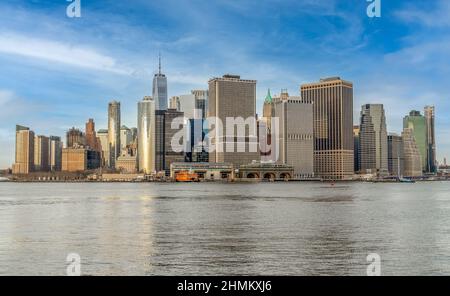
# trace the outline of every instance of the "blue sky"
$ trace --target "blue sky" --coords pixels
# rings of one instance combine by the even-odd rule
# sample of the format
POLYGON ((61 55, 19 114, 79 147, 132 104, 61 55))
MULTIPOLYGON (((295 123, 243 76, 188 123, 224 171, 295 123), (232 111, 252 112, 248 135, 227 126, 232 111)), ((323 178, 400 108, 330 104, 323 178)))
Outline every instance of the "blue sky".
POLYGON ((29 126, 38 134, 64 136, 65 131, 72 126, 83 128, 88 118, 94 118, 98 128, 106 128, 107 104, 112 99, 121 100, 123 124, 135 126, 136 102, 146 95, 150 95, 152 75, 156 71, 158 51, 163 55, 163 70, 168 77, 169 96, 189 93, 191 89, 206 89, 209 78, 227 73, 238 73, 244 78, 258 80, 258 112, 269 87, 274 94, 287 87, 291 95, 298 95, 300 84, 317 80, 327 76, 339 76, 354 83, 355 109, 355 124, 359 117, 360 104, 369 103, 384 103, 390 132, 401 132, 402 118, 412 109, 422 110, 426 104, 435 105, 437 110, 438 161, 450 155, 450 66, 450 0, 382 0, 382 17, 371 19, 366 16, 367 0, 212 0, 208 1, 188 0, 133 0, 129 1, 105 0, 81 0, 82 17, 77 19, 67 18, 65 11, 69 3, 64 0, 1 0, 0 8, 0 168, 10 166, 14 159, 14 129, 16 123, 29 126))

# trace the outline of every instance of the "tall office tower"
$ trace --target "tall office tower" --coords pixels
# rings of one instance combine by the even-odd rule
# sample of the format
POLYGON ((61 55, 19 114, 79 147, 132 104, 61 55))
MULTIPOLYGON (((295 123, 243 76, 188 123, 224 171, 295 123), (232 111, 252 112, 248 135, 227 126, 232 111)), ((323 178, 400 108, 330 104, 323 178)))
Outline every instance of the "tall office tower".
POLYGON ((85 133, 86 141, 86 145, 90 147, 93 150, 100 152, 101 150, 99 142, 97 136, 95 128, 95 123, 93 119, 89 119, 87 123, 86 124, 85 133))
POLYGON ((45 136, 35 136, 34 147, 34 165, 35 171, 42 171, 44 172, 49 171, 49 138, 45 136))
POLYGON ((208 116, 213 118, 214 121, 209 123, 214 126, 209 133, 209 138, 215 147, 210 147, 209 162, 214 163, 230 163, 237 167, 237 166, 251 163, 260 159, 256 122, 256 80, 244 80, 236 75, 225 75, 221 78, 214 78, 209 81, 209 89, 208 116), (244 130, 243 134, 237 131, 240 129, 244 130), (223 122, 223 129, 220 127, 223 122), (235 124, 232 126, 233 119, 235 124), (229 122, 227 125, 227 118, 229 122))
POLYGON ((426 106, 424 109, 424 115, 426 120, 427 134, 427 148, 428 152, 427 159, 427 172, 434 173, 438 172, 437 171, 436 149, 435 130, 435 106, 426 106))
POLYGON ((184 113, 173 109, 169 109, 165 112, 164 119, 164 169, 167 175, 170 175, 170 164, 177 162, 184 162, 187 142, 189 136, 187 132, 183 135, 183 139, 184 143, 178 142, 176 144, 174 140, 177 133, 178 135, 184 128, 187 123, 182 121, 184 117, 184 113), (181 124, 176 124, 176 119, 181 124), (180 145, 180 147, 173 146, 175 145, 180 145))
POLYGON ((269 89, 265 99, 264 101, 263 110, 263 117, 267 124, 267 126, 269 130, 269 135, 271 134, 271 130, 270 132, 272 118, 273 118, 275 113, 274 102, 269 89))
POLYGON ((313 106, 312 102, 305 102, 299 97, 291 97, 284 91, 280 99, 274 98, 274 110, 275 118, 279 118, 280 125, 279 132, 280 147, 279 152, 279 162, 294 166, 294 178, 301 178, 310 177, 314 176, 314 139, 313 116, 313 106))
POLYGON ((165 110, 156 110, 155 113, 155 169, 158 173, 165 170, 164 162, 165 154, 164 145, 165 147, 165 139, 164 135, 165 127, 164 121, 165 117, 165 110))
POLYGON ((189 119, 186 123, 186 132, 187 134, 186 141, 185 162, 209 162, 209 154, 207 150, 207 145, 206 130, 203 128, 207 119, 189 119))
POLYGON ((405 128, 402 133, 403 144, 404 164, 404 175, 410 177, 422 176, 422 159, 420 151, 415 139, 414 132, 411 128, 405 128))
POLYGON ((359 151, 359 163, 360 173, 372 173, 376 172, 375 165, 376 167, 376 159, 375 130, 370 115, 361 116, 360 123, 359 151), (364 136, 361 135, 364 134, 364 136))
POLYGON ((191 148, 185 151, 185 161, 190 162, 207 162, 209 158, 205 142, 206 131, 203 126, 204 125, 207 113, 207 107, 208 91, 204 90, 192 90, 190 94, 172 97, 170 104, 170 109, 176 109, 176 110, 184 113, 186 127, 188 136, 187 139, 187 146, 191 148))
POLYGON ((422 171, 427 171, 428 150, 427 139, 427 129, 426 118, 421 115, 420 111, 412 110, 409 115, 404 117, 403 123, 403 127, 412 130, 412 133, 421 156, 422 164, 422 171))
POLYGON ((185 152, 189 143, 189 135, 187 131, 183 136, 184 143, 176 143, 172 142, 176 134, 177 134, 184 129, 186 123, 184 120, 184 113, 173 109, 169 109, 164 111, 160 110, 156 110, 155 139, 156 169, 157 172, 165 171, 168 175, 170 172, 170 164, 176 162, 184 162, 185 158, 185 152), (178 147, 173 145, 184 145, 178 147), (181 124, 176 124, 176 120, 181 124))
POLYGON ((353 128, 354 149, 354 172, 357 173, 360 171, 360 162, 359 158, 360 154, 360 127, 359 125, 355 125, 353 128))
POLYGON ((99 145, 99 147, 101 150, 101 166, 104 167, 109 167, 109 143, 108 130, 106 129, 99 129, 97 133, 99 145))
MULTIPOLYGON (((263 110, 263 116, 258 122, 258 131, 260 150, 261 157, 261 161, 275 162, 278 161, 279 156, 277 153, 275 145, 277 141, 272 141, 273 137, 272 132, 272 120, 275 115, 275 111, 273 99, 269 89, 264 101, 263 110)), ((278 132, 274 136, 279 136, 278 132)))
POLYGON ((208 115, 208 99, 209 95, 208 90, 193 90, 190 92, 194 95, 195 99, 195 113, 194 118, 197 119, 205 119, 208 115))
POLYGON ((400 177, 404 175, 404 152, 403 141, 402 137, 396 134, 389 134, 388 137, 388 171, 391 176, 396 176, 400 177))
POLYGON ((120 139, 121 147, 121 151, 127 148, 127 146, 131 145, 133 141, 131 129, 124 125, 121 127, 120 134, 120 139))
POLYGON ((78 129, 77 129, 74 127, 73 126, 66 134, 66 140, 67 148, 71 148, 75 146, 82 146, 86 145, 86 139, 84 133, 78 129))
POLYGON ((120 155, 120 148, 121 150, 120 139, 121 117, 120 102, 114 101, 109 103, 108 110, 108 142, 109 150, 109 168, 115 168, 115 161, 120 155))
POLYGON ((303 102, 313 102, 314 130, 315 145, 314 150, 314 161, 315 175, 327 179, 347 179, 352 177, 354 172, 354 154, 353 125, 353 84, 338 77, 321 79, 320 82, 307 84, 301 86, 301 94, 303 102))
POLYGON ((158 73, 154 75, 153 82, 153 99, 155 100, 156 110, 165 110, 167 109, 168 101, 168 96, 167 79, 166 75, 162 74, 161 69, 161 57, 159 57, 159 69, 158 73))
POLYGON ((381 175, 388 175, 388 153, 387 132, 385 112, 382 104, 366 104, 362 106, 360 128, 360 170, 364 173, 377 173, 381 175))
POLYGON ((49 151, 49 159, 50 171, 54 172, 59 171, 61 171, 62 165, 62 154, 63 144, 60 137, 54 136, 50 136, 49 141, 50 141, 49 146, 50 144, 49 151))
POLYGON ((13 174, 28 174, 34 171, 34 138, 35 140, 34 132, 27 127, 16 125, 16 139, 15 162, 13 165, 13 174))
POLYGON ((138 112, 137 125, 138 133, 137 137, 138 141, 138 170, 143 173, 148 174, 155 172, 155 129, 156 125, 155 108, 155 102, 152 97, 145 96, 142 101, 138 102, 138 112))

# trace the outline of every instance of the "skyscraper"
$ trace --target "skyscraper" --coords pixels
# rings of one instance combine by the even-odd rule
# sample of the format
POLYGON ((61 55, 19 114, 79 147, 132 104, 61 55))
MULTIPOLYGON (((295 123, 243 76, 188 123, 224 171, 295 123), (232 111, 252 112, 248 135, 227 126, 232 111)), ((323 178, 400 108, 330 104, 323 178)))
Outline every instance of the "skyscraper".
POLYGON ((314 140, 313 117, 313 104, 310 102, 305 102, 299 97, 291 97, 285 92, 278 98, 274 98, 274 117, 279 119, 279 136, 275 131, 274 136, 279 138, 279 162, 290 165, 294 167, 294 178, 301 178, 310 177, 314 176, 314 140))
POLYGON ((190 130, 186 132, 191 135, 189 136, 187 145, 190 149, 186 150, 185 157, 185 161, 190 162, 208 161, 208 152, 206 152, 206 146, 204 143, 206 131, 203 127, 207 113, 208 90, 192 90, 190 94, 172 97, 170 103, 170 109, 176 110, 184 113, 186 128, 190 130))
MULTIPOLYGON (((185 160, 185 152, 187 147, 178 147, 174 147, 172 141, 177 133, 184 129, 184 113, 173 109, 164 110, 156 110, 155 135, 156 172, 166 171, 167 176, 170 172, 170 167, 171 163, 182 162, 185 160), (172 128, 172 124, 176 118, 181 124, 176 127, 172 128), (181 148, 181 152, 177 149, 181 148)), ((188 145, 190 136, 187 132, 184 136, 184 143, 177 143, 188 145)))
POLYGON ((165 126, 164 122, 165 116, 165 110, 156 110, 155 113, 155 170, 158 172, 164 171, 165 167, 164 163, 165 153, 164 146, 165 148, 165 126))
POLYGON ((156 110, 166 110, 168 106, 168 96, 167 79, 166 75, 162 74, 161 69, 161 57, 159 57, 159 68, 158 73, 154 75, 153 82, 153 98, 155 101, 156 110))
POLYGON ((101 166, 104 167, 109 167, 109 143, 108 130, 106 129, 99 129, 97 133, 99 145, 101 150, 101 166))
POLYGON ((402 137, 396 134, 389 134, 388 137, 388 170, 390 175, 393 176, 402 177, 404 174, 404 152, 403 141, 402 137))
POLYGON ((353 84, 338 77, 331 77, 333 78, 321 79, 320 82, 307 84, 301 86, 301 94, 303 102, 313 102, 314 130, 315 145, 314 150, 314 161, 315 175, 327 179, 347 179, 352 177, 354 172, 354 152, 353 127, 353 84))
POLYGON ((360 170, 360 158, 359 160, 360 154, 360 127, 359 125, 355 125, 353 128, 354 149, 354 172, 359 172, 360 170))
POLYGON ((34 147, 34 167, 35 171, 41 171, 45 172, 49 170, 49 138, 45 136, 39 135, 41 136, 35 136, 34 147))
POLYGON ((109 160, 109 164, 110 168, 115 168, 115 161, 120 155, 120 137, 121 117, 120 102, 114 101, 109 103, 108 110, 108 132, 109 160))
MULTIPOLYGON (((269 88, 264 101, 263 110, 263 116, 258 121, 258 132, 260 149, 261 157, 261 161, 270 161, 275 162, 279 160, 279 156, 276 150, 275 146, 276 142, 272 134, 272 120, 275 116, 275 108, 273 99, 269 88)), ((278 131, 274 135, 278 137, 279 135, 278 131)))
POLYGON ((195 99, 195 113, 194 118, 197 119, 205 119, 208 115, 208 100, 209 94, 208 90, 193 90, 190 92, 194 95, 195 99))
POLYGON ((404 164, 404 175, 410 177, 416 177, 422 175, 422 162, 420 150, 416 142, 413 129, 411 128, 405 128, 402 133, 403 144, 404 164))
POLYGON ((360 170, 364 173, 377 173, 385 176, 388 172, 388 153, 387 132, 385 112, 382 104, 366 104, 362 106, 360 128, 360 155, 359 159, 360 163, 360 170))
POLYGON ((138 136, 138 170, 144 173, 149 174, 155 171, 155 102, 152 97, 145 96, 142 101, 138 102, 138 116, 137 120, 138 136))
POLYGON ((403 123, 403 127, 407 129, 411 129, 415 142, 420 153, 422 164, 422 171, 427 171, 428 150, 427 137, 427 129, 426 118, 422 115, 421 115, 420 111, 412 110, 409 115, 404 117, 403 123))
POLYGON ((208 123, 215 127, 209 133, 210 142, 215 144, 215 150, 210 148, 209 161, 212 163, 230 163, 236 166, 252 163, 254 160, 259 161, 260 157, 256 124, 256 80, 244 80, 236 75, 225 75, 221 78, 214 78, 209 81, 209 89, 208 116, 214 118, 214 122, 208 123), (234 120, 235 125, 227 127, 227 118, 230 122, 234 120), (238 129, 244 130, 243 134, 238 133, 238 129), (223 129, 220 127, 223 122, 223 129))
POLYGON ((95 123, 93 119, 89 119, 87 123, 86 124, 85 135, 86 141, 86 145, 90 147, 92 149, 96 151, 100 152, 101 150, 98 138, 97 137, 95 129, 95 123))
MULTIPOLYGON (((181 120, 184 119, 184 113, 173 109, 169 109, 165 111, 164 120, 164 170, 166 171, 166 175, 170 175, 170 164, 178 162, 184 162, 185 156, 186 146, 181 147, 175 147, 173 142, 172 142, 177 133, 183 130, 187 123, 188 122, 181 120), (179 120, 180 125, 175 124, 174 120, 179 120)), ((186 145, 188 140, 189 135, 186 132, 183 139, 185 143, 175 143, 180 145, 182 144, 186 145)))
POLYGON ((185 157, 185 162, 209 162, 209 153, 207 152, 206 137, 206 131, 203 127, 206 119, 189 119, 187 129, 187 133, 190 135, 187 140, 187 146, 191 150, 186 150, 185 157))
POLYGON ((437 172, 436 147, 435 130, 435 106, 426 106, 424 109, 424 115, 426 120, 427 136, 427 167, 426 171, 432 173, 437 172))
POLYGON ((13 174, 28 174, 34 171, 34 141, 35 139, 34 132, 27 127, 16 125, 16 139, 15 162, 13 165, 13 174))
POLYGON ((131 129, 124 125, 122 125, 120 132, 121 153, 122 155, 122 150, 126 149, 128 145, 131 145, 133 140, 132 133, 131 129))
POLYGON ((62 165, 62 154, 63 144, 60 137, 54 136, 50 136, 49 158, 50 169, 52 172, 61 171, 62 165))
POLYGON ((78 129, 77 129, 74 127, 73 126, 66 134, 66 146, 67 148, 71 148, 75 146, 84 146, 86 143, 86 141, 84 133, 78 129))

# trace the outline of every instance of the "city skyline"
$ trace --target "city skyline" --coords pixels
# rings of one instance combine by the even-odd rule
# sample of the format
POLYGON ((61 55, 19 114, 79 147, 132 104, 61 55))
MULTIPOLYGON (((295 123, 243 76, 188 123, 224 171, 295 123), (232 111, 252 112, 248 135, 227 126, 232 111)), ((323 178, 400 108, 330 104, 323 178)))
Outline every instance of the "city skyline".
MULTIPOLYGON (((137 124, 138 128, 134 127, 130 129, 125 125, 121 125, 120 120, 122 116, 121 111, 121 105, 120 101, 114 100, 108 103, 108 111, 107 109, 108 117, 108 128, 107 130, 100 128, 96 130, 95 125, 94 119, 89 118, 85 125, 86 129, 84 134, 80 129, 73 127, 67 130, 66 133, 67 140, 64 146, 64 142, 61 142, 61 147, 66 146, 64 147, 71 148, 75 145, 73 141, 77 142, 78 140, 78 145, 90 147, 92 150, 96 151, 99 149, 97 141, 101 142, 101 138, 100 134, 106 132, 105 134, 107 143, 105 143, 108 147, 102 151, 107 155, 106 159, 106 163, 107 167, 115 167, 115 162, 117 157, 121 155, 123 149, 125 149, 132 141, 132 129, 136 136, 138 135, 139 127, 141 123, 141 119, 139 114, 142 102, 146 101, 151 102, 155 105, 155 100, 150 96, 144 96, 143 101, 138 101, 138 116, 136 124, 137 124), (131 138, 125 141, 126 143, 121 142, 125 138, 131 138), (113 130, 112 134, 108 132, 108 129, 112 129, 113 130), (95 137, 96 133, 99 133, 99 138, 95 137), (114 156, 117 149, 118 156, 114 156), (125 130, 129 133, 124 134, 125 130), (70 138, 71 133, 74 137, 70 138), (91 141, 95 141, 95 143, 90 143, 91 141), (77 134, 72 134, 74 133, 79 133, 77 134), (89 140, 89 138, 93 138, 89 140), (117 141, 119 141, 117 145, 117 141)), ((304 84, 300 86, 300 96, 296 96, 290 97, 287 90, 281 90, 279 97, 275 96, 275 101, 279 103, 284 99, 288 99, 292 104, 296 99, 300 103, 314 103, 311 100, 311 94, 308 94, 309 88, 316 85, 321 89, 329 83, 334 86, 333 83, 341 81, 348 84, 351 89, 353 89, 353 85, 351 82, 343 80, 339 77, 332 77, 328 78, 321 78, 319 82, 315 82, 304 84)), ((381 113, 377 116, 382 116, 382 119, 377 119, 376 121, 381 121, 384 125, 384 132, 386 139, 385 147, 383 148, 383 152, 379 151, 380 147, 376 148, 377 152, 377 160, 373 159, 373 162, 378 164, 376 166, 380 165, 379 162, 380 162, 378 154, 384 153, 385 163, 385 168, 381 170, 376 169, 371 173, 378 171, 388 173, 387 138, 388 134, 396 135, 396 133, 387 131, 386 127, 384 110, 383 108, 383 104, 363 104, 359 119, 360 125, 355 126, 355 125, 349 123, 348 125, 352 127, 353 139, 355 135, 355 127, 359 128, 358 129, 358 133, 360 132, 359 129, 366 125, 366 119, 367 114, 364 113, 367 108, 367 111, 370 107, 375 108, 381 109, 376 112, 381 113)), ((426 128, 432 129, 434 134, 435 106, 425 106, 423 114, 419 111, 415 110, 411 110, 408 115, 403 118, 404 124, 402 135, 407 129, 416 130, 406 123, 407 118, 411 117, 412 115, 416 116, 420 116, 421 119, 423 119, 423 127, 422 125, 419 133, 424 132, 426 128), (434 125, 429 124, 427 127, 425 121, 426 116, 430 116, 430 121, 431 119, 434 125)), ((424 133, 422 137, 423 141, 427 141, 427 146, 422 148, 426 150, 420 152, 421 156, 422 154, 421 161, 423 164, 423 172, 427 171, 431 168, 427 166, 433 163, 429 157, 433 157, 436 148, 432 144, 436 141, 435 137, 424 133), (428 148, 428 141, 430 145, 428 148)), ((169 113, 173 115, 167 124, 169 126, 164 129, 166 130, 170 127, 172 120, 178 117, 183 117, 189 120, 194 120, 190 117, 186 117, 183 111, 185 109, 179 110, 179 106, 173 110, 174 106, 168 106, 168 109, 164 110, 157 110, 153 109, 156 114, 154 114, 150 117, 158 117, 158 113, 164 117, 165 113, 169 113)), ((354 147, 351 153, 358 153, 357 157, 354 157, 355 161, 358 160, 358 168, 363 170, 359 173, 362 173, 368 169, 364 166, 361 167, 361 159, 367 159, 367 156, 363 157, 360 153, 367 148, 360 147, 354 147)), ((39 145, 34 144, 34 155, 35 153, 34 165, 37 171, 46 171, 47 169, 40 168, 40 157, 36 158, 38 154, 39 145)), ((268 93, 266 97, 262 112, 255 111, 255 123, 258 119, 258 116, 264 118, 266 110, 266 105, 268 97, 272 100, 272 98, 270 95, 270 89, 268 89, 268 93)), ((225 74, 222 78, 212 78, 209 82, 219 79, 219 80, 228 79, 240 81, 240 76, 233 75, 229 74, 225 74)), ((59 138, 61 137, 50 135, 51 136, 37 135, 35 139, 35 143, 40 143, 40 138, 46 139, 48 143, 47 145, 50 145, 49 139, 54 138, 59 138)), ((237 109, 236 108, 235 112, 230 113, 231 118, 238 118, 243 116, 237 111, 241 109, 237 109)), ((275 112, 273 118, 275 118, 279 121, 285 120, 282 115, 275 112)), ((172 136, 169 135, 167 139, 163 140, 169 142, 165 144, 165 146, 169 145, 170 141, 172 140, 172 136)), ((192 110, 197 112, 190 112, 190 115, 195 117, 194 113, 198 113, 198 109, 192 110)), ((154 131, 153 130, 152 134, 156 135, 156 139, 157 138, 162 136, 154 131)), ((207 92, 209 91, 192 90, 191 93, 200 92, 207 92)), ((242 80, 242 81, 255 83, 257 80, 242 80)), ((206 119, 210 119, 215 120, 216 117, 209 115, 206 119)), ((360 145, 364 144, 366 142, 359 139, 360 145)), ((312 136, 316 140, 320 139, 320 136, 312 136)), ((141 162, 138 159, 136 166, 139 167, 141 162)), ((374 149, 373 153, 375 153, 375 147, 380 144, 375 144, 377 145, 369 149, 374 149)), ((48 166, 50 169, 50 159, 47 159, 48 166)), ((351 102, 353 102, 352 93, 349 98, 351 102)), ((280 131, 280 140, 283 138, 281 130, 280 131)), ((353 104, 344 104, 351 108, 353 104)), ((22 125, 16 124, 16 130, 22 125)), ((415 144, 421 141, 417 142, 418 138, 416 134, 415 144)), ((446 158, 445 156, 442 163, 445 165, 446 158)), ((157 156, 155 155, 153 156, 156 157, 156 163, 158 163, 157 156)), ((435 159, 437 161, 436 165, 440 165, 439 161, 435 159)), ((368 123, 373 127, 373 122, 368 123)), ((234 92, 238 89, 234 90, 230 89, 230 91, 234 92)), ((299 122, 300 126, 305 123, 299 122)), ((174 132, 170 132, 170 134, 177 132, 175 129, 174 132)), ((143 171, 148 173, 147 168, 143 171)), ((48 150, 49 146, 43 150, 48 150)), ((17 156, 17 146, 15 153, 17 156)), ((355 169, 353 173, 358 173, 355 169)), ((197 108, 197 106, 192 106, 190 107, 197 108)), ((261 162, 263 159, 262 154, 261 156, 261 162)), ((228 101, 232 100, 231 96, 228 101)), ((369 157, 376 157, 374 155, 369 157)), ((276 162, 280 160, 280 159, 274 161, 276 162)), ((13 164, 10 168, 14 166, 14 162, 13 164)), ((237 157, 243 157, 242 156, 235 156, 237 157)), ((277 109, 273 107, 275 111, 277 109)), ((261 143, 259 140, 259 146, 261 143)), ((164 167, 160 167, 161 170, 164 167)), ((303 169, 307 169, 305 166, 303 169)), ((242 117, 247 118, 247 116, 242 117)), ((214 135, 211 134, 210 137, 214 135)), ((419 144, 420 148, 422 146, 419 144)), ((318 107, 319 109, 322 107, 318 107)), ((353 121, 356 119, 352 119, 353 121)), ((347 130, 346 128, 343 130, 347 130)), ((318 165, 317 163, 315 167, 318 165)), ((303 118, 302 116, 299 117, 303 118)), ((242 89, 238 88, 240 90, 242 89)), ((17 142, 17 136, 16 139, 17 142)))
POLYGON ((102 5, 95 1, 83 8, 84 14, 80 20, 68 19, 64 14, 66 2, 44 6, 18 1, 16 5, 5 3, 0 4, 4 17, 0 21, 3 25, 0 31, 0 59, 2 63, 0 87, 1 122, 0 127, 0 143, 2 150, 0 157, 0 168, 10 167, 14 157, 15 123, 26 125, 38 134, 53 135, 64 138, 65 133, 72 125, 82 129, 87 118, 94 118, 98 128, 107 128, 105 105, 114 98, 122 102, 123 125, 135 126, 136 102, 152 92, 151 81, 158 68, 158 52, 162 52, 163 62, 168 81, 169 97, 186 93, 193 89, 206 89, 208 79, 228 72, 241 74, 245 78, 257 80, 257 113, 262 115, 262 104, 268 87, 277 94, 284 87, 293 95, 297 94, 299 85, 328 76, 339 75, 355 84, 354 122, 358 122, 360 106, 367 103, 383 103, 386 111, 388 132, 402 133, 402 118, 412 110, 422 110, 425 105, 436 105, 437 158, 440 163, 449 154, 449 121, 444 114, 450 110, 448 99, 450 91, 445 82, 449 57, 443 31, 450 24, 443 22, 428 22, 434 13, 450 15, 450 10, 444 1, 438 1, 426 11, 417 3, 383 3, 383 17, 378 20, 369 20, 365 14, 366 4, 364 0, 350 7, 333 1, 317 1, 315 5, 307 1, 295 1, 297 9, 293 12, 288 12, 295 4, 289 1, 280 5, 280 15, 273 15, 266 1, 257 7, 252 2, 208 4, 203 8, 194 3, 187 7, 175 1, 169 1, 165 9, 159 10, 159 4, 146 4, 139 2, 135 5, 156 19, 143 22, 141 29, 133 20, 141 15, 131 11, 128 20, 116 15, 125 3, 102 5), (192 17, 199 8, 211 10, 213 14, 223 8, 228 12, 215 24, 192 17), (172 19, 184 13, 193 24, 182 30, 183 20, 170 24, 161 20, 170 13, 172 19), (331 51, 334 37, 353 31, 354 35, 339 46, 339 54, 331 51), (317 24, 319 28, 330 26, 332 34, 311 32, 311 27, 305 28, 305 16, 310 16, 310 25, 317 24), (243 15, 251 16, 249 20, 241 20, 223 33, 219 25, 243 15), (51 54, 41 55, 22 49, 25 42, 30 42, 32 48, 45 48, 51 54), (94 24, 98 34, 112 37, 103 43, 98 42, 87 29, 94 24), (259 34, 238 34, 246 24, 259 34), (118 21, 107 29, 101 22, 109 17, 118 21), (219 33, 222 41, 206 36, 207 30, 219 33), (219 49, 220 44, 232 43, 240 45, 232 51, 229 46, 219 49), (181 53, 198 47, 200 43, 209 45, 186 55, 181 53), (317 53, 312 53, 311 43, 319 40, 317 53), (421 45, 411 37, 413 31, 416 38, 426 37, 421 45), (330 16, 349 20, 342 24, 330 16), (9 18, 20 13, 24 18, 9 18), (130 36, 124 36, 125 31, 135 32, 130 36), (284 44, 289 45, 290 49, 280 48, 284 44), (324 23, 319 22, 319 16, 324 17, 324 23), (50 28, 42 25, 51 22, 50 28), (274 21, 265 22, 267 17, 274 21))

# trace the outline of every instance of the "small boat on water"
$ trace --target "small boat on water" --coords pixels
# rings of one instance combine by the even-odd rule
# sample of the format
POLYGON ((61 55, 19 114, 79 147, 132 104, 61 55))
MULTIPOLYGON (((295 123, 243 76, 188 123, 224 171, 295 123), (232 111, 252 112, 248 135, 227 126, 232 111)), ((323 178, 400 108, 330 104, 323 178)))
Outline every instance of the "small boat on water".
POLYGON ((187 171, 183 171, 176 174, 175 178, 176 182, 198 182, 200 181, 198 175, 198 174, 187 171))
POLYGON ((5 182, 9 181, 9 179, 4 177, 0 177, 0 182, 5 182))

